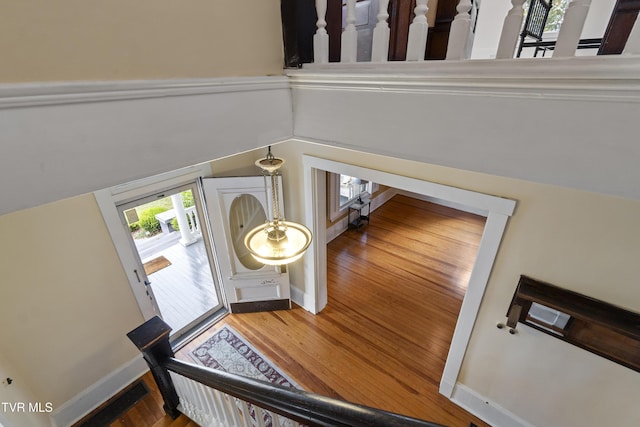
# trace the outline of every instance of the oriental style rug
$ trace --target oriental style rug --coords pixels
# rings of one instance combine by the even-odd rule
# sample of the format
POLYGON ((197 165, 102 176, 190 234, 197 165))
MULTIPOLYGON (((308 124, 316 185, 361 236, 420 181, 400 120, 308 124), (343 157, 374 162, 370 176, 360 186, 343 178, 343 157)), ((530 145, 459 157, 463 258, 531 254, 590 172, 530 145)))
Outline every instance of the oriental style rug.
POLYGON ((204 366, 268 382, 287 387, 301 388, 297 384, 250 344, 237 332, 229 326, 224 326, 197 348, 189 352, 189 356, 197 363, 204 366))

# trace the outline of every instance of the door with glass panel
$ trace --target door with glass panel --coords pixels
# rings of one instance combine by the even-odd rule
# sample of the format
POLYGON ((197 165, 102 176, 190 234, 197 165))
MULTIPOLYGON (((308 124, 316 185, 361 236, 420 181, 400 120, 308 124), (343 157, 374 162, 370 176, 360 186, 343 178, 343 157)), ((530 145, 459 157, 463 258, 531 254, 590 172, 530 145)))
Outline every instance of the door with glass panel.
POLYGON ((134 252, 138 257, 139 267, 135 272, 137 281, 146 285, 147 294, 161 318, 172 327, 171 338, 175 340, 188 333, 219 312, 224 306, 215 271, 209 239, 209 235, 204 226, 204 210, 197 184, 193 183, 151 195, 119 205, 118 208, 123 226, 126 227, 134 252))
MULTIPOLYGON (((289 275, 286 265, 280 266, 266 265, 254 259, 244 244, 245 235, 254 228, 266 222, 272 207, 270 197, 271 183, 262 176, 250 177, 210 178, 203 179, 203 187, 216 255, 219 265, 224 292, 231 312, 259 311, 290 308, 290 292, 289 275)), ((279 190, 280 212, 284 212, 282 204, 282 193, 281 177, 277 177, 279 190)))

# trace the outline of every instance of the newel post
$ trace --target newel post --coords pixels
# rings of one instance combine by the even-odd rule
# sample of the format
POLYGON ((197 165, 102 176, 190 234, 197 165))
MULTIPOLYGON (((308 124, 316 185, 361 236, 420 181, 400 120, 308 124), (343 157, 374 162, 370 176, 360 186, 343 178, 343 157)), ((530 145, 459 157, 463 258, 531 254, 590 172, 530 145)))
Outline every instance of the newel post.
POLYGON ((179 399, 168 371, 161 365, 165 360, 174 356, 169 340, 169 334, 172 328, 159 318, 155 316, 127 334, 129 338, 133 343, 142 353, 149 367, 164 400, 164 411, 174 419, 180 415, 178 409, 179 399))

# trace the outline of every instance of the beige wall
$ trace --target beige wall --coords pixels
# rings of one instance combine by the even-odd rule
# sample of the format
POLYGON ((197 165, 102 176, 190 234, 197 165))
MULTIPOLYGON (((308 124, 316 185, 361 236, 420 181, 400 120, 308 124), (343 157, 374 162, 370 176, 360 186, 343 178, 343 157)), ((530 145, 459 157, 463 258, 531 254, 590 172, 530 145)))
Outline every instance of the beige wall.
MULTIPOLYGON (((0 329, 1 354, 0 359, 0 378, 12 377, 15 381, 11 388, 0 387, 0 401, 13 402, 33 401, 53 403, 54 409, 140 355, 125 335, 144 321, 136 302, 98 207, 92 193, 0 216, 0 324, 8 326, 0 329)), ((260 174, 253 163, 267 152, 261 149, 212 162, 212 173, 217 176, 253 175, 260 174)), ((31 415, 33 425, 43 425, 42 417, 31 415)), ((26 425, 28 418, 22 415, 13 424, 26 425)))
MULTIPOLYGON (((25 388, 31 391, 36 401, 53 403, 55 408, 139 355, 125 334, 142 323, 143 319, 132 293, 99 210, 92 195, 85 195, 17 212, 0 217, 0 281, 0 340, 5 361, 15 372, 10 374, 23 379, 25 388)), ((17 401, 11 398, 4 401, 17 401)))
POLYGON ((232 76, 278 75, 282 73, 283 63, 282 35, 280 21, 280 2, 276 0, 235 1, 231 0, 113 0, 103 1, 66 0, 50 1, 26 0, 0 0, 0 55, 3 65, 0 69, 0 82, 64 81, 81 80, 122 80, 232 76))
MULTIPOLYGON (((640 394, 640 374, 536 331, 520 326, 516 337, 494 326, 503 320, 520 275, 525 274, 635 311, 640 313, 640 294, 637 283, 637 263, 640 258, 640 202, 576 190, 477 173, 312 144, 289 142, 278 146, 278 154, 287 159, 284 186, 288 218, 303 221, 301 156, 305 154, 508 198, 517 200, 516 211, 510 220, 483 300, 459 381, 499 405, 536 426, 559 426, 640 425, 640 407, 635 401, 640 394)), ((291 268, 292 283, 303 284, 301 266, 295 263, 291 268)))

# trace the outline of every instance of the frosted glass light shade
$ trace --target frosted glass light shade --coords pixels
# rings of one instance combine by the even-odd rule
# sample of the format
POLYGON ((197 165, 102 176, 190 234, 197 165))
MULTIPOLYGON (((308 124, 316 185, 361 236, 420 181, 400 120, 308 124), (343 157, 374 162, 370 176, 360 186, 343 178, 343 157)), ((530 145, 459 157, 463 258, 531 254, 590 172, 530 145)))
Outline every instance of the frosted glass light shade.
POLYGON ((244 242, 253 257, 261 263, 269 265, 281 265, 293 262, 302 257, 311 242, 312 234, 310 230, 303 225, 287 221, 272 221, 267 224, 256 227, 247 233, 244 242))

